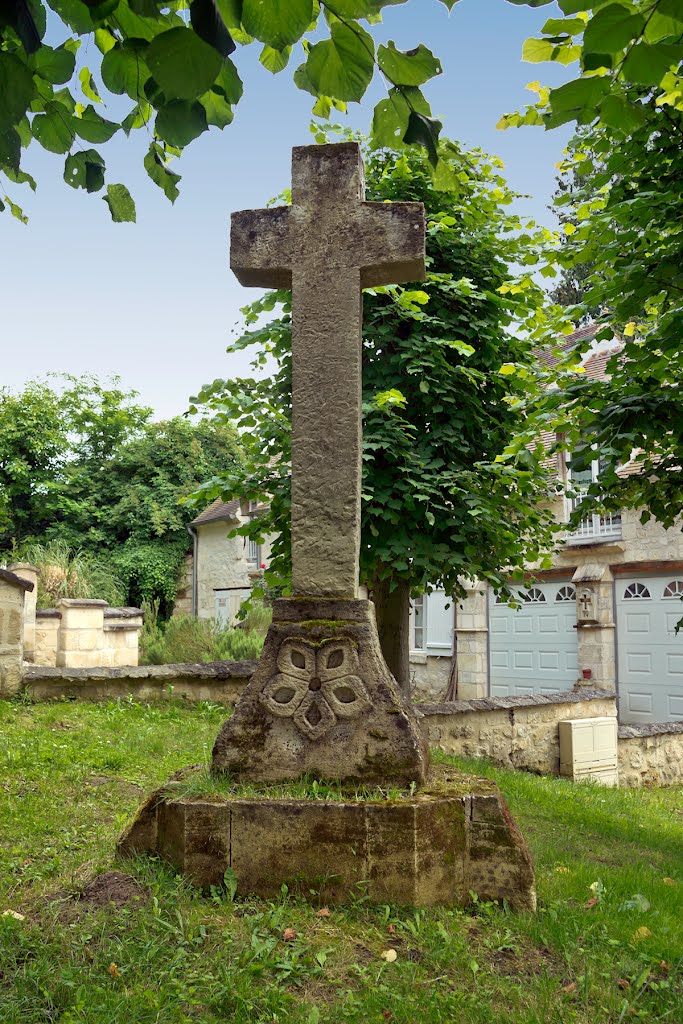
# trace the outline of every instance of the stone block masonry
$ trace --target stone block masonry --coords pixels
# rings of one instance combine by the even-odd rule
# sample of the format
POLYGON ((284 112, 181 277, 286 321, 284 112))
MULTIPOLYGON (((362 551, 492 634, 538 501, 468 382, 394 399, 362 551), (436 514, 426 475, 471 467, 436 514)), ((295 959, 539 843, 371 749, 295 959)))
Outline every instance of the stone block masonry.
POLYGON ((7 570, 0 568, 0 696, 10 696, 17 693, 21 687, 23 658, 23 626, 25 594, 33 592, 34 584, 7 570))
POLYGON ((671 785, 683 783, 683 722, 619 727, 618 734, 618 752, 620 781, 622 785, 632 787, 652 785, 671 785))

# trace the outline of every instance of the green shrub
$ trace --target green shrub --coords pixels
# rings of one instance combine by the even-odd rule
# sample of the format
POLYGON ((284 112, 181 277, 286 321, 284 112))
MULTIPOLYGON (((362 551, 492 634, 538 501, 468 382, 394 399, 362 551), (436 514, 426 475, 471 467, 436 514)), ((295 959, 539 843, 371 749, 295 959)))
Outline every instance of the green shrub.
POLYGON ((178 577, 185 552, 184 546, 161 541, 157 543, 125 543, 112 557, 113 565, 127 588, 129 601, 134 605, 142 607, 143 602, 157 602, 163 616, 169 615, 176 597, 178 577))
POLYGON ((245 660, 255 659, 260 655, 264 637, 263 632, 222 626, 213 619, 201 619, 190 616, 173 617, 165 623, 159 621, 158 602, 144 605, 145 619, 140 643, 142 664, 166 664, 245 660))

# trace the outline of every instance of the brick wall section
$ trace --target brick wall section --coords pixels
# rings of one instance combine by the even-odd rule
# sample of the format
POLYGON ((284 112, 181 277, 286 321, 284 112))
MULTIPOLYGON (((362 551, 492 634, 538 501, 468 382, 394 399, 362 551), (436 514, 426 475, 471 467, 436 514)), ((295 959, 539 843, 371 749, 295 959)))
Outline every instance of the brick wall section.
POLYGON ((620 727, 618 733, 618 747, 620 783, 625 786, 637 786, 661 784, 667 785, 683 783, 683 722, 673 723, 620 727))
POLYGON ((479 699, 441 704, 420 704, 416 706, 422 715, 421 725, 430 745, 448 754, 471 757, 487 757, 505 766, 546 774, 559 774, 559 721, 579 718, 616 717, 616 698, 598 690, 586 690, 578 693, 571 691, 559 694, 479 699))

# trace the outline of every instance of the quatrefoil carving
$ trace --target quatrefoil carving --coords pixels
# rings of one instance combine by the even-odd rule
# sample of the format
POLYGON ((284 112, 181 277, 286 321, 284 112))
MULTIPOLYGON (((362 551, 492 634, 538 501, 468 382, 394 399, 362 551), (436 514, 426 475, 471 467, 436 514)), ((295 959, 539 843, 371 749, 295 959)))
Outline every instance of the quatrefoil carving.
POLYGON ((287 639, 281 645, 277 661, 279 672, 264 687, 259 696, 260 702, 272 716, 284 718, 291 718, 299 731, 311 741, 319 740, 338 720, 355 718, 371 707, 370 697, 359 675, 358 653, 349 639, 335 640, 316 648, 301 640, 287 639))

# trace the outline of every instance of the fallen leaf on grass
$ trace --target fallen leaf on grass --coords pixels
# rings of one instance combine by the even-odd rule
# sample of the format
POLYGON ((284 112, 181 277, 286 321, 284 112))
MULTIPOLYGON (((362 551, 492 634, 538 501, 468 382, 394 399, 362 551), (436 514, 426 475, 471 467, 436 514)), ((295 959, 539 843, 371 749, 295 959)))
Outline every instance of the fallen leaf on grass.
POLYGON ((670 970, 670 966, 666 961, 662 960, 660 960, 659 966, 662 971, 667 972, 670 970))
POLYGON ((631 989, 630 983, 627 979, 621 978, 617 981, 618 987, 623 990, 631 989))
POLYGON ((664 884, 668 886, 676 886, 677 882, 672 878, 668 877, 664 877, 662 880, 663 884, 664 884))
POLYGON ((115 962, 111 962, 108 968, 108 972, 113 979, 117 979, 120 975, 118 967, 115 962))
POLYGON ((570 869, 565 866, 560 865, 555 868, 556 873, 566 874, 570 874, 570 869))
POLYGON ((294 941, 297 937, 297 933, 295 929, 290 927, 283 930, 283 940, 287 942, 294 941))
POLYGON ((389 1022, 393 1021, 394 1017, 393 1012, 389 1010, 382 1011, 382 1016, 384 1020, 389 1022))
POLYGON ((393 924, 389 924, 387 927, 387 933, 391 935, 395 934, 396 930, 395 926, 393 924))
POLYGON ((636 929, 632 936, 632 941, 641 941, 651 937, 652 933, 646 926, 641 926, 636 929))
POLYGON ((387 963, 395 962, 397 958, 397 951, 393 948, 382 951, 381 956, 387 963))
POLYGON ((319 918, 330 918, 331 914, 330 910, 326 907, 324 907, 315 912, 315 916, 319 918))
POLYGON ((10 909, 8 909, 3 912, 2 917, 10 917, 18 921, 24 921, 26 916, 10 909))
POLYGON ((599 898, 597 896, 590 899, 583 905, 583 909, 590 909, 596 906, 599 902, 599 898))
POLYGON ((571 994, 577 991, 577 983, 573 981, 563 987, 563 991, 567 994, 571 994))

